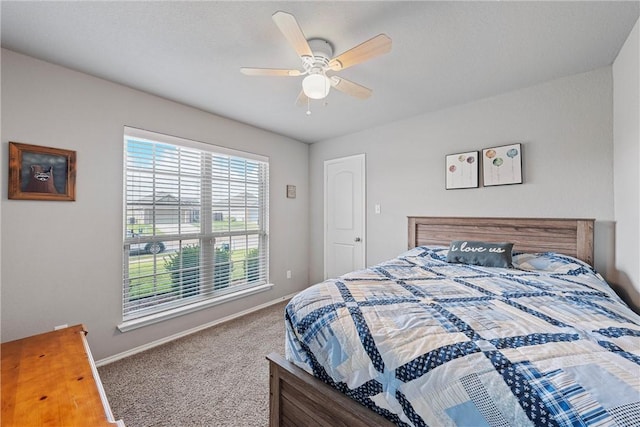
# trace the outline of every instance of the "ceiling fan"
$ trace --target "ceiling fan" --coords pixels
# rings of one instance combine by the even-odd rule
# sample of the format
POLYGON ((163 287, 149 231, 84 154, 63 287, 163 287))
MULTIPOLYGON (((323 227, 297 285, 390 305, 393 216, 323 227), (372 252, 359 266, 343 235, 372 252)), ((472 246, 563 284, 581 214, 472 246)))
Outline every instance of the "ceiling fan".
POLYGON ((327 96, 331 87, 360 99, 366 99, 372 94, 372 90, 363 86, 340 77, 332 73, 358 64, 390 51, 392 43, 391 39, 385 34, 380 34, 333 58, 333 47, 328 41, 318 38, 306 39, 297 21, 293 15, 282 11, 278 11, 272 15, 273 20, 297 53, 302 62, 302 70, 296 69, 251 68, 243 67, 239 70, 244 74, 251 76, 280 76, 291 77, 306 76, 302 82, 302 89, 296 101, 297 105, 308 105, 310 99, 322 99, 327 96))

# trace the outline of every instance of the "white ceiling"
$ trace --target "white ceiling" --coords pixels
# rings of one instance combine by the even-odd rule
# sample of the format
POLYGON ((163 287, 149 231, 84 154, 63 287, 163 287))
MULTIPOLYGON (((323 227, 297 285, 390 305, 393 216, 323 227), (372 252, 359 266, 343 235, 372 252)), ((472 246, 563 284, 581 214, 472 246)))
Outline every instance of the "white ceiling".
POLYGON ((162 2, 30 2, 1 1, 2 47, 87 73, 310 143, 409 117, 612 64, 640 13, 640 1, 499 2, 365 1, 345 2, 311 1, 289 2, 254 1, 162 2), (301 87, 302 77, 251 77, 240 74, 239 67, 301 68, 299 59, 270 16, 279 9, 294 14, 307 38, 327 38, 337 55, 382 32, 394 40, 391 52, 337 74, 374 90, 371 99, 360 100, 333 90, 324 101, 312 101, 310 116, 294 104, 301 87))

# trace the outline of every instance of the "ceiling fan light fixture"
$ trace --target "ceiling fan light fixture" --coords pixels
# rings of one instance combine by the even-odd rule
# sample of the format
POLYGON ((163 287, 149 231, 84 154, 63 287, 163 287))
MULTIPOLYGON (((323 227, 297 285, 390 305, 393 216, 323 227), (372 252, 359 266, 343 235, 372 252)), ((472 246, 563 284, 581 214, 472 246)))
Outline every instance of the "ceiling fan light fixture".
POLYGON ((303 79, 302 85, 304 94, 309 98, 314 99, 322 99, 326 97, 329 93, 331 85, 330 79, 323 74, 319 73, 315 74, 311 74, 307 76, 303 79))

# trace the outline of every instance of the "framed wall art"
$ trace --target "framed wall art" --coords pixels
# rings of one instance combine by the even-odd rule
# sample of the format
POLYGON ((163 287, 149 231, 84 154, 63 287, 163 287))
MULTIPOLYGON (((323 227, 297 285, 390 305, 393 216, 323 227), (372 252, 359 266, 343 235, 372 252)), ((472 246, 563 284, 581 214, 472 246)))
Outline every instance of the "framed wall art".
POLYGON ((294 185, 287 185, 286 188, 286 197, 289 198, 296 198, 296 186, 294 185))
POLYGON ((75 201, 76 151, 13 142, 9 142, 9 166, 8 199, 35 200, 75 201))
POLYGON ((445 159, 446 189, 453 189, 474 188, 478 188, 478 150, 469 152, 446 155, 445 159))
POLYGON ((483 186, 489 186, 516 184, 522 184, 522 154, 521 143, 502 146, 487 148, 482 150, 483 177, 483 186))

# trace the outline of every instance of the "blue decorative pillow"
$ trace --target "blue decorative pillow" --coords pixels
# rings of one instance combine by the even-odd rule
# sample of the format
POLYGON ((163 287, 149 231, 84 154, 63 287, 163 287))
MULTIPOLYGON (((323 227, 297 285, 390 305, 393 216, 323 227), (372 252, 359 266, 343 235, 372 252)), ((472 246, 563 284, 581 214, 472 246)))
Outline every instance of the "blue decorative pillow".
POLYGON ((512 253, 513 243, 491 243, 476 241, 463 241, 452 241, 450 245, 447 257, 447 262, 452 263, 459 263, 489 267, 493 267, 512 268, 512 253))

